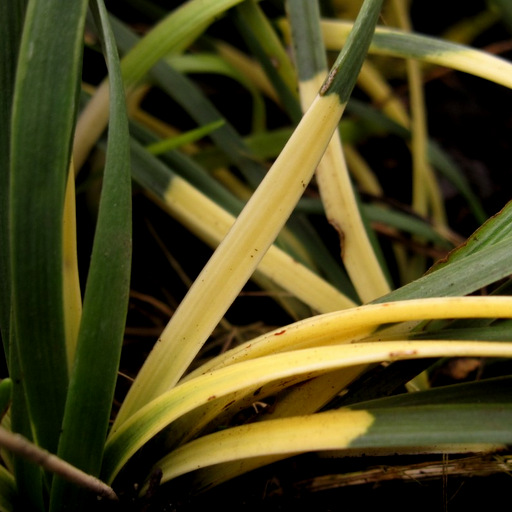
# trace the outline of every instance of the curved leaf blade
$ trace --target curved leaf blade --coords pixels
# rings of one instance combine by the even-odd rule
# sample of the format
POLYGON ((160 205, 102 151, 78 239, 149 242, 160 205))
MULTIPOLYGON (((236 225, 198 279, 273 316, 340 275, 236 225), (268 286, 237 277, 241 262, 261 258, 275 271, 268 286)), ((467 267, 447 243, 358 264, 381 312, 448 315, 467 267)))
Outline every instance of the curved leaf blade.
POLYGON ((112 432, 107 444, 103 469, 103 478, 110 483, 121 468, 135 452, 160 431, 180 416, 207 402, 237 391, 243 393, 248 388, 257 387, 271 381, 283 380, 283 387, 287 377, 302 374, 304 381, 317 373, 340 368, 390 360, 463 355, 470 355, 508 357, 512 354, 512 343, 449 342, 445 341, 441 342, 405 342, 357 343, 345 345, 313 348, 277 354, 235 364, 190 380, 170 390, 148 404, 133 415, 116 430, 112 432))
POLYGON ((374 450, 385 453, 415 450, 420 453, 459 452, 469 449, 475 450, 504 448, 512 441, 512 433, 509 427, 512 416, 512 406, 508 404, 443 404, 362 410, 343 409, 306 416, 279 419, 239 426, 203 437, 179 448, 157 463, 163 472, 162 483, 182 474, 202 468, 209 468, 201 474, 195 490, 200 491, 233 477, 276 460, 311 451, 337 451, 341 454, 360 455, 374 450))

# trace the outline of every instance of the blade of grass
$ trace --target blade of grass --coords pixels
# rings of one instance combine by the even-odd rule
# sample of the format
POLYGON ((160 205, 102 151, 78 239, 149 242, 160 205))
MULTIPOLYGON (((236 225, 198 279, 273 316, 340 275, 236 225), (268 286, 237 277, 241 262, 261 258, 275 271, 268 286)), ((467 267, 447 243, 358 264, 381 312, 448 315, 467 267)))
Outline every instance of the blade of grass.
MULTIPOLYGON (((211 361, 205 366, 192 373, 188 378, 198 374, 204 371, 219 367, 219 365, 228 364, 233 364, 233 362, 237 361, 240 356, 243 358, 248 357, 257 357, 262 354, 258 349, 259 344, 257 340, 251 340, 251 342, 243 345, 236 349, 218 358, 211 361), (250 344, 251 350, 249 351, 246 347, 250 344)), ((271 353, 280 350, 274 343, 270 343, 268 346, 262 345, 265 354, 271 353)), ((294 339, 291 346, 298 349, 301 345, 300 340, 294 339)), ((279 342, 286 342, 287 330, 283 330, 286 332, 279 335, 284 337, 279 339, 279 342)), ((460 287, 460 283, 451 284, 451 288, 455 287, 453 293, 457 293, 456 289, 460 287)), ((370 330, 365 332, 369 333, 373 329, 368 322, 365 327, 370 330)), ((351 335, 352 341, 358 335, 353 331, 351 335)), ((309 341, 310 340, 314 339, 314 334, 310 333, 308 336, 309 341)), ((477 285, 478 285, 478 281, 473 281, 473 277, 470 277, 470 281, 477 285)), ((441 279, 438 283, 447 279, 446 275, 441 277, 441 279)), ((480 270, 477 266, 474 270, 478 274, 480 274, 480 270)), ((461 270, 463 272, 469 271, 470 267, 468 267, 461 270)), ((387 319, 391 321, 391 311, 388 311, 389 315, 387 319)), ((506 259, 507 249, 503 253, 503 258, 506 259)), ((462 284, 466 285, 466 281, 465 278, 461 280, 462 284)), ((503 270, 504 275, 508 275, 508 270, 503 270)), ((467 289, 464 293, 471 293, 467 289)), ((402 329, 403 334, 408 331, 402 329)), ((449 308, 448 303, 445 303, 445 305, 449 308)), ((487 259, 484 255, 483 260, 487 259)), ((347 325, 345 319, 345 327, 347 325)), ((494 265, 491 262, 491 267, 494 265)), ((465 272, 465 277, 468 277, 465 272)), ((310 400, 312 405, 313 400, 310 400)), ((222 409, 222 402, 220 406, 222 409)), ((449 293, 452 293, 451 289, 449 293)), ((270 341, 273 338, 269 338, 270 341)))
MULTIPOLYGON (((198 124, 209 124, 223 119, 222 115, 195 84, 185 76, 163 62, 158 62, 150 72, 151 79, 182 106, 198 124)), ((224 119, 224 124, 211 134, 211 140, 228 156, 229 162, 237 167, 252 186, 256 187, 266 172, 266 167, 254 158, 233 126, 224 119)), ((122 50, 126 51, 136 43, 137 39, 135 35, 119 22, 114 22, 114 29, 118 38, 118 43, 122 50)), ((300 254, 293 250, 289 243, 284 243, 281 238, 281 242, 297 259, 301 259, 300 254)))
MULTIPOLYGON (((285 351, 331 344, 330 332, 339 337, 336 343, 343 343, 342 339, 352 342, 362 339, 377 327, 373 320, 364 320, 360 315, 364 310, 372 317, 372 310, 360 309, 342 312, 343 320, 335 313, 332 318, 337 317, 340 323, 323 325, 321 334, 317 332, 318 322, 322 317, 304 321, 261 336, 209 361, 185 377, 184 382, 212 370, 241 361, 285 351), (355 313, 359 318, 357 327, 353 322, 355 313)), ((278 402, 268 415, 272 418, 316 412, 344 387, 354 380, 361 372, 363 368, 351 368, 348 373, 346 368, 337 372, 335 376, 326 375, 309 380, 298 387, 296 386, 284 395, 280 394, 278 402)), ((472 304, 473 299, 460 298, 438 300, 435 310, 432 301, 418 301, 402 303, 397 310, 393 308, 382 312, 390 322, 397 320, 399 315, 402 321, 411 321, 414 315, 443 316, 450 315, 456 309, 459 315, 466 306, 468 317, 481 314, 481 305, 472 304), (465 305, 461 308, 455 306, 460 300, 465 305), (404 315, 406 309, 411 316, 404 315)), ((237 411, 242 407, 239 397, 228 395, 206 405, 196 412, 199 419, 194 421, 195 410, 188 418, 183 418, 172 430, 173 435, 172 442, 183 437, 182 429, 189 440, 192 432, 197 431, 217 415, 228 415, 229 409, 237 411)), ((264 389, 258 388, 258 396, 260 400, 279 391, 273 386, 268 386, 264 389)), ((487 339, 478 337, 478 332, 471 336, 465 328, 455 339, 470 339, 464 333, 472 339, 487 339)), ((508 339, 506 333, 501 330, 488 341, 508 339)), ((255 400, 252 391, 247 391, 248 407, 255 400)), ((402 329, 402 334, 394 334, 394 339, 401 336, 410 336, 407 329, 402 329)), ((372 337, 378 341, 384 339, 381 330, 372 337)), ((445 339, 451 334, 442 331, 435 337, 445 339)), ((487 314, 492 314, 493 307, 488 303, 487 314)), ((259 417, 264 420, 267 415, 264 411, 259 417)), ((419 338, 429 338, 428 332, 419 338)), ((509 302, 508 298, 499 301, 509 302)), ((506 311, 506 306, 500 310, 506 311)))
POLYGON ((159 155, 195 141, 199 140, 219 128, 224 124, 224 120, 220 120, 208 124, 174 137, 149 144, 146 148, 150 154, 159 155))
MULTIPOLYGON (((174 99, 195 119, 198 124, 205 124, 218 121, 222 116, 209 100, 204 96, 197 86, 186 77, 169 66, 164 62, 159 62, 150 72, 151 79, 174 99)), ((303 263, 307 263, 303 256, 305 250, 301 247, 307 244, 309 252, 313 252, 318 266, 330 282, 342 289, 345 283, 344 275, 340 271, 338 263, 319 241, 314 238, 315 234, 314 230, 307 231, 307 226, 303 226, 303 219, 296 220, 292 217, 294 237, 299 239, 299 244, 295 241, 290 241, 289 235, 281 234, 276 244, 286 249, 290 254, 303 263)), ((224 125, 211 134, 211 139, 227 156, 231 164, 237 167, 251 186, 256 187, 266 173, 267 167, 253 156, 242 139, 232 125, 226 121, 224 125)), ((133 46, 138 38, 121 24, 114 22, 114 26, 120 47, 125 51, 133 46)))
MULTIPOLYGON (((339 134, 335 132, 315 172, 327 219, 339 234, 342 260, 362 302, 368 302, 391 291, 389 285, 373 249, 362 219, 352 187, 341 144, 339 134)), ((321 40, 319 11, 316 3, 289 0, 287 5, 290 19, 299 75, 299 89, 303 111, 307 109, 313 100, 327 73, 327 61, 321 40)))
MULTIPOLYGON (((388 398, 369 401, 351 406, 351 409, 361 410, 388 407, 416 406, 440 404, 496 403, 505 403, 510 396, 512 380, 507 377, 450 386, 438 388, 424 392, 412 393, 407 393, 388 398)), ((283 458, 279 456, 256 458, 225 464, 220 467, 216 467, 215 471, 205 471, 200 478, 218 483, 249 470, 283 458)), ((322 381, 333 379, 332 384, 336 385, 336 380, 341 372, 325 374, 313 380, 322 381)), ((300 393, 294 393, 295 389, 303 387, 301 385, 292 387, 290 399, 301 399, 300 393)), ((257 418, 261 420, 277 418, 273 413, 268 415, 264 413, 257 418)), ((304 412, 297 413, 302 416, 308 413, 311 409, 307 408, 308 401, 306 398, 304 412)), ((283 396, 279 394, 279 404, 288 399, 288 392, 283 396)), ((297 416, 296 412, 287 416, 297 416)), ((324 387, 325 382, 319 382, 324 387)), ((312 381, 306 381, 305 385, 312 381)), ((322 388, 316 390, 322 392, 322 388)), ((338 404, 334 408, 339 409, 338 404)))
POLYGON ((249 421, 259 421, 281 417, 290 417, 298 414, 304 415, 316 412, 330 401, 334 395, 344 390, 346 386, 359 376, 363 367, 359 366, 348 367, 319 375, 303 382, 301 377, 288 378, 289 387, 283 391, 281 382, 272 382, 264 386, 251 387, 244 390, 243 395, 239 392, 232 393, 198 407, 182 417, 174 421, 166 430, 166 448, 170 451, 198 437, 217 430, 231 424, 238 413, 254 408, 255 400, 265 403, 266 399, 278 393, 277 401, 272 406, 259 411, 249 421))
POLYGON ((10 142, 11 113, 14 89, 16 66, 26 4, 26 0, 12 0, 2 2, 0 6, 0 39, 2 43, 0 50, 0 291, 0 331, 2 338, 5 356, 9 359, 9 351, 11 303, 9 223, 8 219, 9 209, 9 194, 10 142))
MULTIPOLYGON (((440 270, 430 273, 418 280, 389 294, 386 299, 392 300, 396 297, 402 300, 436 295, 444 296, 470 293, 482 286, 486 286, 481 279, 489 280, 489 284, 510 274, 507 261, 507 254, 510 249, 511 239, 504 236, 502 230, 506 215, 500 215, 484 229, 481 238, 476 234, 474 238, 484 244, 490 239, 494 244, 471 254, 471 249, 467 250, 461 249, 462 254, 469 253, 468 257, 458 260, 447 267, 441 266, 440 270), (502 241, 497 242, 493 237, 496 231, 501 234, 502 241), (494 256, 498 256, 497 260, 491 261, 494 256), (443 273, 436 276, 437 271, 443 273), (493 231, 493 224, 496 229, 493 231)), ((395 336, 403 335, 414 326, 410 323, 409 326, 399 326, 394 330, 395 336)), ((376 303, 385 299, 378 299, 376 303)), ((380 339, 378 333, 376 339, 380 339)))
POLYGON ((190 471, 229 461, 238 461, 235 467, 228 465, 228 474, 223 466, 217 466, 214 471, 208 471, 200 476, 201 483, 197 485, 198 491, 202 491, 227 479, 269 462, 309 451, 338 450, 340 454, 363 455, 373 450, 411 453, 411 448, 415 453, 458 452, 505 448, 512 438, 508 425, 512 418, 512 408, 507 404, 459 404, 441 405, 437 405, 387 409, 353 410, 343 409, 314 415, 272 420, 265 422, 239 426, 212 434, 194 441, 174 451, 158 463, 163 472, 162 483, 190 471), (267 453, 268 457, 262 456, 262 452, 267 453))
POLYGON ((507 238, 491 246, 486 247, 477 252, 457 261, 453 261, 450 265, 427 274, 413 282, 402 287, 381 298, 377 299, 374 303, 385 302, 392 300, 404 300, 423 297, 465 295, 495 282, 510 275, 509 256, 512 249, 512 238, 507 238))
MULTIPOLYGON (((0 3, 0 39, 2 43, 0 47, 0 291, 0 331, 2 339, 5 359, 9 368, 9 374, 16 381, 12 392, 16 405, 11 408, 11 429, 32 436, 25 399, 25 393, 20 377, 19 362, 17 356, 17 348, 14 342, 14 333, 11 328, 12 313, 11 304, 10 234, 9 220, 11 119, 17 61, 22 32, 27 0, 8 0, 0 3)), ((35 510, 42 510, 41 476, 37 468, 31 467, 23 460, 15 457, 13 471, 16 476, 17 488, 24 501, 19 504, 35 510)), ((13 477, 0 465, 2 488, 0 493, 1 501, 0 506, 5 510, 11 510, 16 490, 13 477)))
POLYGON ((362 14, 347 45, 341 53, 321 92, 305 115, 288 143, 242 212, 224 240, 217 249, 174 314, 130 389, 116 420, 118 426, 145 403, 175 385, 257 266, 283 226, 307 185, 339 121, 355 82, 380 11, 381 1, 367 0, 361 10, 362 14), (311 133, 315 133, 315 143, 310 143, 311 133))
POLYGON ((430 272, 440 269, 451 263, 455 262, 477 253, 481 250, 487 248, 511 238, 512 232, 512 201, 505 205, 503 209, 495 215, 489 219, 468 238, 466 242, 452 251, 445 259, 441 260, 434 265, 430 272))
MULTIPOLYGON (((433 37, 416 34, 411 34, 394 29, 378 26, 369 49, 369 54, 383 55, 406 58, 413 58, 428 63, 446 67, 475 75, 502 85, 506 87, 512 88, 512 64, 504 59, 474 48, 449 42, 433 37)), ((337 51, 343 44, 350 31, 352 23, 348 22, 331 20, 322 20, 322 31, 327 49, 337 51)), ((287 30, 286 25, 282 24, 281 28, 287 30)))
POLYGON ((74 2, 64 10, 59 1, 46 2, 35 1, 28 4, 17 72, 12 124, 10 218, 14 322, 21 366, 30 414, 38 444, 51 451, 56 451, 59 437, 68 380, 64 328, 62 266, 63 207, 73 125, 75 118, 76 94, 80 76, 82 40, 86 6, 86 0, 74 2), (63 30, 55 31, 57 25, 63 30), (37 172, 33 171, 37 161, 37 172))
MULTIPOLYGON (((108 23, 108 15, 102 0, 91 3, 96 22, 103 36, 104 51, 109 72, 111 88, 109 138, 97 224, 85 294, 83 312, 77 344, 77 353, 71 377, 63 423, 63 431, 59 445, 58 456, 94 477, 99 474, 107 429, 110 416, 123 338, 128 302, 131 261, 131 187, 128 125, 123 86, 115 42, 108 23), (82 442, 84 435, 88 442, 82 442)), ((81 491, 61 477, 54 479, 49 510, 61 510, 64 503, 85 507, 86 503, 80 501, 81 491)))
MULTIPOLYGON (((413 299, 390 303, 380 310, 371 305, 331 313, 310 318, 270 332, 249 341, 207 362, 186 376, 183 382, 201 374, 241 361, 280 352, 315 346, 327 345, 363 339, 369 335, 378 339, 381 332, 377 332, 377 328, 388 323, 404 323, 423 318, 436 319, 451 318, 450 314, 460 318, 492 318, 502 316, 506 319, 509 315, 506 308, 510 306, 510 297, 481 297, 477 299, 470 297, 447 297, 432 299, 413 299), (320 321, 322 327, 321 330, 316 327, 320 321)), ((398 336, 409 336, 409 329, 404 329, 398 336)))
POLYGON ((253 54, 257 57, 280 99, 281 103, 294 123, 298 122, 302 115, 296 88, 296 74, 289 57, 282 45, 273 28, 256 1, 252 0, 247 0, 235 8, 232 15, 235 25, 253 54))

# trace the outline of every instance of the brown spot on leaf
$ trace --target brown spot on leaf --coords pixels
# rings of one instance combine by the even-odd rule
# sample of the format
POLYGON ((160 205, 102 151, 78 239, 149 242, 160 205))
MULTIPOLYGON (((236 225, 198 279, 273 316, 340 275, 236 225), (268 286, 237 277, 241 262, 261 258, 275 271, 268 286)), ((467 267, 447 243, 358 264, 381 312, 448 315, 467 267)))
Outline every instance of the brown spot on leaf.
POLYGON ((416 355, 417 354, 417 350, 404 350, 402 351, 390 352, 388 356, 392 359, 399 358, 404 358, 410 356, 416 355))
POLYGON ((340 240, 340 253, 342 260, 344 256, 344 242, 345 236, 343 231, 341 227, 334 219, 328 217, 328 221, 333 227, 337 232, 340 240))

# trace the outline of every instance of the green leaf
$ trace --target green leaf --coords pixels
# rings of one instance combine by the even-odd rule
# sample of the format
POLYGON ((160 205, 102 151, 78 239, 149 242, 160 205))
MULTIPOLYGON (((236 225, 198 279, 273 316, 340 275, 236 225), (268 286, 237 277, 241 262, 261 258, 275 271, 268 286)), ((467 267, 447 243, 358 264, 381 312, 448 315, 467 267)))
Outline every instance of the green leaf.
MULTIPOLYGON (((478 449, 473 443, 477 442, 483 448, 493 441, 503 444, 508 436, 503 410, 510 401, 512 388, 510 376, 467 384, 454 385, 422 392, 408 393, 388 398, 370 401, 334 411, 329 417, 323 413, 315 416, 292 418, 282 424, 283 432, 288 432, 287 439, 272 439, 272 431, 280 426, 270 421, 258 428, 262 436, 255 432, 250 435, 259 442, 259 455, 266 449, 275 451, 273 456, 261 456, 212 467, 201 472, 195 482, 197 490, 204 490, 205 486, 215 485, 244 472, 289 456, 281 451, 285 443, 290 446, 296 443, 302 450, 311 438, 311 444, 322 444, 320 428, 327 420, 334 421, 333 434, 338 433, 338 448, 342 457, 344 448, 349 449, 351 454, 365 453, 373 449, 384 453, 399 452, 404 447, 406 453, 412 448, 421 451, 461 451, 461 446, 457 442, 470 443, 469 448, 478 449), (343 440, 358 430, 361 434, 344 446, 343 440), (288 437, 295 435, 294 429, 301 431, 300 439, 295 443, 288 437), (490 413, 495 415, 480 423, 482 417, 490 413), (499 441, 491 438, 500 430, 499 441), (447 412, 451 416, 443 419, 443 412, 447 412), (363 416, 354 413, 361 411, 363 416)), ((232 445, 220 448, 215 434, 188 446, 157 463, 164 471, 164 482, 180 471, 180 458, 183 465, 190 463, 199 463, 198 459, 225 457, 236 451, 239 458, 245 450, 249 451, 247 428, 228 430, 229 437, 235 436, 232 445), (209 454, 202 454, 192 462, 192 458, 200 444, 210 445, 209 454)), ((220 433, 218 438, 227 437, 220 433)))
POLYGON ((405 393, 386 398, 382 398, 351 405, 354 410, 393 407, 402 407, 419 406, 441 404, 472 404, 487 403, 497 404, 510 402, 512 395, 512 376, 501 377, 468 383, 463 383, 410 393, 405 393))
POLYGON ((401 449, 408 453, 415 449, 419 452, 460 451, 462 445, 504 447, 512 442, 512 432, 509 427, 512 416, 512 407, 508 404, 474 404, 442 404, 362 410, 343 409, 304 416, 272 420, 235 427, 205 436, 179 448, 157 463, 163 472, 162 482, 191 471, 210 466, 217 465, 214 471, 207 471, 196 490, 203 490, 206 485, 215 485, 226 479, 223 468, 219 463, 237 461, 238 470, 232 473, 239 474, 250 469, 252 464, 261 465, 261 458, 268 457, 268 462, 309 451, 338 450, 341 456, 345 453, 362 455, 373 449, 400 454, 401 449), (244 467, 246 457, 250 463, 244 467))
POLYGON ((7 411, 7 410, 10 405, 12 397, 12 386, 13 388, 12 380, 8 378, 4 378, 0 383, 0 421, 7 411))
POLYGON ((0 47, 0 291, 0 327, 6 358, 9 359, 9 340, 11 305, 10 261, 9 220, 8 222, 9 202, 10 136, 11 114, 18 51, 21 37, 26 0, 7 0, 0 3, 0 39, 2 43, 0 47))
POLYGON ((325 74, 328 68, 326 54, 321 35, 319 23, 319 5, 315 2, 296 2, 288 0, 287 5, 287 14, 290 21, 293 37, 293 46, 295 54, 296 65, 300 82, 305 82, 312 79, 321 73, 325 74))
POLYGON ((210 123, 193 130, 191 130, 183 134, 150 144, 146 148, 151 154, 158 155, 178 148, 182 146, 199 140, 219 128, 225 123, 223 119, 210 123))
POLYGON ((449 265, 443 265, 439 268, 373 302, 378 303, 399 300, 405 300, 423 297, 438 297, 464 295, 471 293, 495 282, 507 276, 512 273, 512 262, 510 256, 512 249, 512 236, 490 246, 485 247, 475 253, 455 261, 451 261, 449 265))
POLYGON ((53 452, 57 450, 68 380, 64 328, 62 266, 63 207, 75 116, 77 87, 80 81, 83 34, 87 2, 83 0, 74 2, 64 9, 58 0, 32 1, 28 5, 17 70, 12 123, 10 212, 13 309, 19 356, 30 416, 38 443, 46 449, 53 452), (37 172, 33 171, 37 161, 37 172))
POLYGON ((123 60, 122 65, 123 76, 127 86, 131 86, 142 78, 153 66, 159 60, 185 42, 189 45, 198 33, 198 30, 202 31, 220 15, 235 5, 241 2, 241 0, 191 0, 173 11, 155 26, 123 60))
MULTIPOLYGON (((342 261, 360 298, 365 303, 390 291, 389 282, 383 270, 383 258, 377 258, 378 248, 374 234, 362 217, 357 198, 352 185, 339 136, 335 133, 316 169, 316 178, 327 220, 336 231, 340 240, 342 261)), ((302 77, 307 76, 313 68, 317 72, 307 80, 301 78, 299 89, 302 108, 307 109, 315 97, 322 82, 327 74, 327 65, 324 48, 321 39, 319 11, 315 3, 297 2, 290 0, 287 5, 292 25, 292 32, 299 72, 302 77), (315 59, 312 63, 305 62, 305 59, 315 59)), ((358 75, 359 69, 351 70, 349 65, 342 73, 358 75)), ((364 11, 359 17, 364 18, 364 11)), ((367 28, 371 31, 371 24, 367 28)))
POLYGON ((0 512, 13 512, 14 508, 14 504, 16 500, 16 485, 12 474, 7 471, 3 466, 0 466, 0 512))
POLYGON ((342 50, 338 56, 331 70, 320 91, 320 95, 333 94, 337 94, 341 104, 346 104, 349 98, 373 38, 376 25, 381 10, 382 0, 367 1, 363 3, 357 18, 342 50))
POLYGON ((508 425, 512 417, 512 407, 510 403, 492 404, 472 404, 449 404, 401 407, 370 410, 375 417, 375 421, 365 435, 355 440, 349 445, 354 448, 359 447, 414 447, 431 446, 435 447, 445 444, 491 444, 506 445, 511 443, 512 433, 508 425))
MULTIPOLYGON (((75 363, 71 376, 58 455, 80 469, 94 476, 99 474, 103 452, 103 448, 110 416, 124 332, 128 301, 131 261, 131 187, 128 126, 123 86, 115 43, 108 24, 108 16, 102 0, 92 3, 93 12, 104 39, 105 53, 109 72, 111 92, 109 138, 98 217, 90 266, 85 292, 83 312, 78 339, 75 363)), ((63 504, 78 504, 81 491, 61 478, 55 478, 51 498, 50 510, 62 510, 63 504)))
POLYGON ((502 210, 488 220, 469 237, 465 243, 451 251, 446 258, 436 263, 430 271, 436 271, 447 265, 468 257, 477 253, 483 249, 489 248, 503 241, 511 238, 512 232, 512 202, 508 202, 502 210))
POLYGON ((256 1, 252 0, 247 0, 232 10, 232 17, 239 32, 253 53, 259 60, 267 76, 273 85, 285 109, 292 120, 297 123, 302 116, 299 100, 296 90, 296 73, 287 54, 276 33, 256 1))

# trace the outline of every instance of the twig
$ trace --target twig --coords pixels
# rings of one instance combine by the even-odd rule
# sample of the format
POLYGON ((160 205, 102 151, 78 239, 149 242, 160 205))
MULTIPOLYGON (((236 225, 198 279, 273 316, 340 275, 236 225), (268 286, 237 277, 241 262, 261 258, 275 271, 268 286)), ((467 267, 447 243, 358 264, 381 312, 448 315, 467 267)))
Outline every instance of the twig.
POLYGON ((445 484, 447 476, 486 476, 497 473, 510 473, 512 466, 512 461, 510 455, 500 456, 496 454, 486 454, 478 456, 472 456, 449 460, 444 457, 439 461, 414 464, 406 466, 383 466, 371 468, 360 472, 345 474, 334 474, 322 476, 298 483, 297 487, 314 492, 354 485, 368 484, 400 479, 417 481, 425 479, 442 478, 445 484))
POLYGON ((117 501, 118 497, 111 487, 106 484, 95 477, 84 472, 74 466, 34 444, 19 434, 13 433, 1 427, 0 428, 0 445, 12 452, 26 459, 39 465, 43 468, 95 493, 99 497, 117 501))

